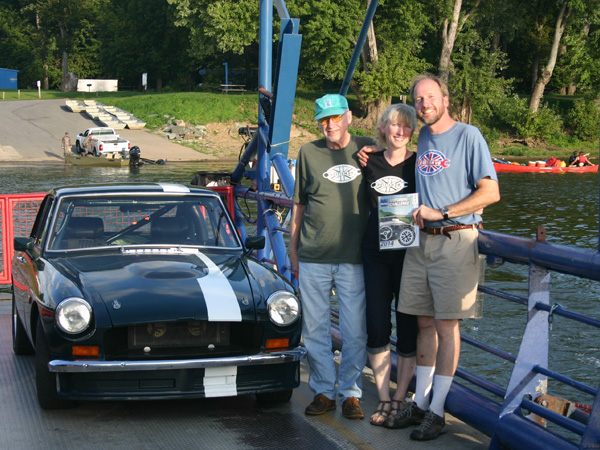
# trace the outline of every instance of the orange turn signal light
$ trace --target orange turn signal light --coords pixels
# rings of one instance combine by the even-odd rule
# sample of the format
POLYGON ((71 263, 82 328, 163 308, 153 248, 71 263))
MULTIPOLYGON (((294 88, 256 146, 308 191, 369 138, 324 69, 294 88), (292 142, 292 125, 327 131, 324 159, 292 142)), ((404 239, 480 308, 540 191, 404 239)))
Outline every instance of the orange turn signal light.
POLYGON ((271 351, 278 350, 286 348, 289 348, 289 340, 290 339, 287 338, 283 339, 267 339, 266 342, 265 347, 266 345, 266 351, 271 351))
POLYGON ((91 357, 98 357, 99 355, 99 347, 97 346, 73 346, 72 349, 72 355, 75 356, 82 357, 80 356, 91 357))

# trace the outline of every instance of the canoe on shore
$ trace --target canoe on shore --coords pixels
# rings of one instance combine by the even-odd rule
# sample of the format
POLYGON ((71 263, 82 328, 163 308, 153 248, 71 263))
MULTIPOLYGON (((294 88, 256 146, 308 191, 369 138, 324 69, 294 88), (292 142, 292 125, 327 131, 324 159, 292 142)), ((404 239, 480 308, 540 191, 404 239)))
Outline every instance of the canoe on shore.
POLYGON ((599 165, 578 167, 545 167, 525 165, 520 165, 505 163, 501 163, 493 162, 496 172, 523 172, 546 173, 571 172, 598 172, 599 165))
POLYGON ((116 154, 108 156, 103 155, 98 157, 87 156, 83 156, 76 154, 64 154, 65 162, 74 165, 88 166, 119 167, 125 167, 129 165, 129 158, 122 158, 121 154, 116 154))

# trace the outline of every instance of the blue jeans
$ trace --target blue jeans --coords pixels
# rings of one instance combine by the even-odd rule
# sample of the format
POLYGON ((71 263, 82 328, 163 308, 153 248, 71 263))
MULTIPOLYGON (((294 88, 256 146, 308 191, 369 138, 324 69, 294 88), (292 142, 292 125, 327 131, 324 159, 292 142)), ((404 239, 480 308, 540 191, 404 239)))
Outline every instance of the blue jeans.
POLYGON ((363 269, 362 264, 324 264, 299 262, 299 287, 302 298, 303 341, 308 353, 308 361, 310 368, 309 385, 316 395, 322 394, 331 399, 336 400, 336 379, 337 381, 337 393, 343 402, 348 397, 360 398, 362 394, 362 384, 361 375, 367 359, 366 346, 366 306, 363 269), (338 378, 333 358, 330 330, 331 320, 331 307, 330 303, 331 291, 335 285, 337 295, 340 315, 339 326, 343 342, 343 348, 338 378))

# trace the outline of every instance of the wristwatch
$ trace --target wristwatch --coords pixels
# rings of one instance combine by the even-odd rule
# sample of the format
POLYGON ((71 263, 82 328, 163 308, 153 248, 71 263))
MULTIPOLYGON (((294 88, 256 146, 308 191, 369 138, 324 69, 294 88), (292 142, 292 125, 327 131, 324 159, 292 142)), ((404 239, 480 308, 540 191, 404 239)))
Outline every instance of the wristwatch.
POLYGON ((438 210, 442 213, 444 221, 449 219, 449 209, 447 207, 443 207, 438 210))

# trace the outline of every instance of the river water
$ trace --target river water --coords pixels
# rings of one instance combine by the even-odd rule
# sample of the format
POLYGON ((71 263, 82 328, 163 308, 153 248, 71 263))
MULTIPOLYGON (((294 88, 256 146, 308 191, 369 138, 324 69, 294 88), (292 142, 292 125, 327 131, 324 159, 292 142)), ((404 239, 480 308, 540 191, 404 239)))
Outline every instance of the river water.
MULTIPOLYGON (((500 173, 499 177, 502 197, 501 202, 486 209, 483 220, 486 229, 535 239, 537 226, 546 226, 548 242, 579 246, 598 252, 599 174, 580 174, 564 173, 554 174, 500 173)), ((106 182, 140 182, 155 181, 188 184, 196 171, 234 170, 235 162, 213 163, 170 163, 164 166, 147 165, 135 170, 123 168, 80 167, 61 164, 23 163, 0 163, 0 194, 32 193, 45 192, 50 188, 64 185, 106 182)), ((551 345, 550 368, 597 387, 600 367, 600 339, 598 330, 556 316, 551 331, 551 345)), ((526 308, 486 295, 483 319, 464 321, 461 327, 463 333, 491 344, 516 356, 526 321, 526 308)), ((571 310, 600 319, 600 284, 561 274, 552 274, 551 301, 571 310)), ((503 386, 507 385, 511 364, 464 345, 460 365, 503 386)), ((521 266, 506 264, 498 268, 486 268, 486 285, 527 297, 528 268, 521 266)), ((589 403, 590 399, 555 382, 550 382, 550 393, 589 403)))

